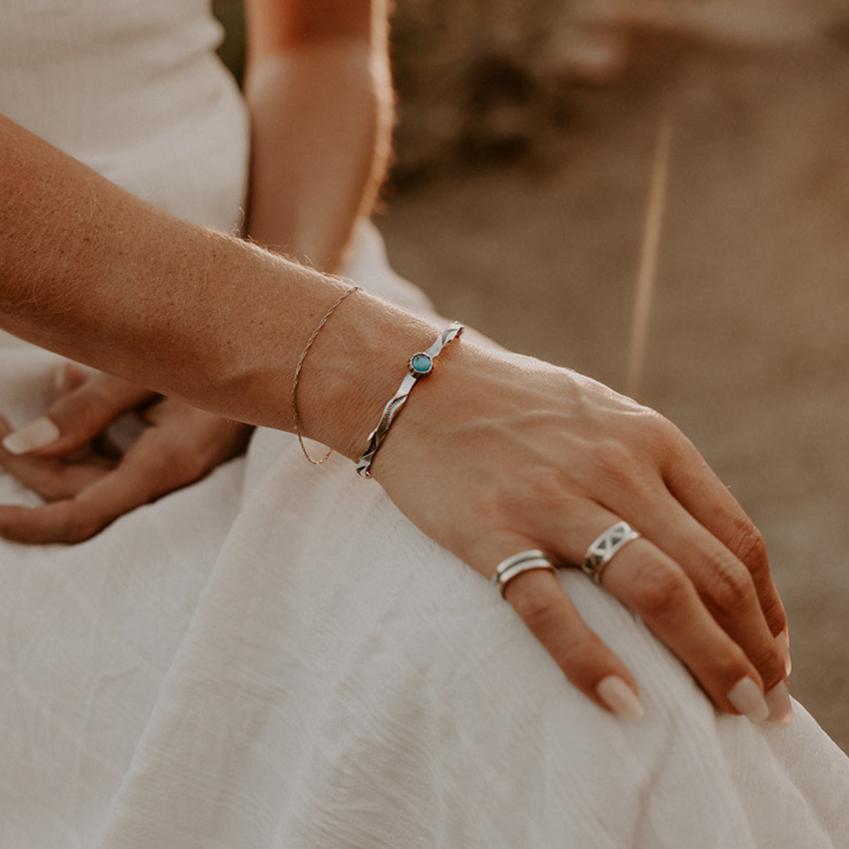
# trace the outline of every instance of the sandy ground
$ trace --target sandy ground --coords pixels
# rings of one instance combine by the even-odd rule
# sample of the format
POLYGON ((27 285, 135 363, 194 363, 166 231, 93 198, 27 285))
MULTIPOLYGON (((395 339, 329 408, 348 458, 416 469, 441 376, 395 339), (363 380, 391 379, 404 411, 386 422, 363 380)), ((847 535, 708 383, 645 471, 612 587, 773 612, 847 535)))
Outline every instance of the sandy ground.
POLYGON ((849 360, 849 51, 823 45, 755 54, 695 50, 656 57, 617 87, 580 93, 573 125, 558 143, 556 167, 536 170, 521 166, 450 175, 391 199, 379 221, 396 268, 427 291, 444 314, 465 320, 507 345, 581 370, 623 389, 635 276, 652 150, 663 103, 670 105, 674 130, 668 206, 641 398, 677 422, 693 439, 758 524, 767 539, 775 576, 789 613, 794 666, 790 689, 845 751, 849 751, 849 399, 846 371, 849 360))

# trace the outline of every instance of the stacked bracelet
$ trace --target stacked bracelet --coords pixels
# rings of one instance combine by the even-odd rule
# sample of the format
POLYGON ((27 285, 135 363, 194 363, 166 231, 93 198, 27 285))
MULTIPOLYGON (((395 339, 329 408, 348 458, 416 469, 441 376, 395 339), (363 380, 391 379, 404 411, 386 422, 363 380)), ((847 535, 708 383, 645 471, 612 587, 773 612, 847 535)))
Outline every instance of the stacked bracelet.
POLYGON ((300 417, 297 402, 297 391, 303 364, 315 340, 336 309, 351 295, 362 289, 355 284, 343 291, 329 307, 310 335, 300 355, 294 370, 290 397, 292 410, 294 430, 305 458, 314 465, 319 465, 327 461, 332 454, 332 449, 328 449, 326 453, 319 459, 312 458, 305 445, 300 423, 300 417))
POLYGON ((409 370, 393 397, 386 403, 377 426, 369 436, 367 448, 358 461, 356 469, 357 473, 366 478, 371 477, 370 467, 393 422, 405 404, 413 388, 418 380, 432 373, 434 361, 443 348, 459 336, 463 330, 463 325, 454 321, 446 330, 442 332, 426 351, 415 353, 409 360, 409 370))

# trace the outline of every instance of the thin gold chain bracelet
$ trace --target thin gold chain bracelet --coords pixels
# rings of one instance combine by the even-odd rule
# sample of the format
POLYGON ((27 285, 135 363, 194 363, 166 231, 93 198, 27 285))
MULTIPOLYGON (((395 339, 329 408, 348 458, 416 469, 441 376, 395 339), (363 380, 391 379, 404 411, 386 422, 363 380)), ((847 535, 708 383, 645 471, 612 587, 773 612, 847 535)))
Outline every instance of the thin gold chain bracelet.
POLYGON ((294 428, 302 451, 307 460, 314 465, 319 465, 327 461, 332 454, 332 449, 328 449, 327 453, 320 459, 313 458, 307 450, 301 430, 297 401, 297 393, 302 367, 307 355, 320 332, 334 312, 348 297, 362 288, 355 285, 345 290, 329 307, 309 337, 301 353, 294 370, 291 393, 291 400, 294 428))

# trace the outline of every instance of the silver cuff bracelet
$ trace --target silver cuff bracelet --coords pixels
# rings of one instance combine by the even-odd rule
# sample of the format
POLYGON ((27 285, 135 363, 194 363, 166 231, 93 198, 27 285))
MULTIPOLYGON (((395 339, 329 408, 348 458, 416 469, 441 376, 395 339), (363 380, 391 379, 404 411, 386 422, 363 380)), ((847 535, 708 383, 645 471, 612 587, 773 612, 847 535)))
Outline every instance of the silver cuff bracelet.
POLYGON ((413 388, 418 380, 432 373, 434 361, 443 348, 459 336, 465 328, 458 322, 453 322, 446 330, 442 332, 427 350, 413 354, 408 363, 408 373, 403 379, 397 391, 385 406, 377 426, 369 436, 367 448, 358 461, 356 468, 357 473, 366 478, 371 477, 370 468, 376 454, 396 417, 405 404, 413 388))

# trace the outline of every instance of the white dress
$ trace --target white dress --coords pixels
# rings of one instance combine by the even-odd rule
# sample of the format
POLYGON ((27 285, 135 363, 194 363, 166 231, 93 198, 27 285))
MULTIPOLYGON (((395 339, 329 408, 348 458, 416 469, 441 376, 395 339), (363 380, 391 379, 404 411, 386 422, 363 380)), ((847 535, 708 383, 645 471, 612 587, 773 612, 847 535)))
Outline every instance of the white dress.
MULTIPOLYGON (((680 849, 835 849, 849 846, 849 761, 797 702, 791 727, 755 727, 744 718, 717 714, 686 670, 623 606, 574 571, 560 577, 586 619, 637 674, 647 714, 637 725, 617 721, 574 690, 490 584, 414 529, 373 482, 365 481, 339 456, 319 469, 305 463, 291 435, 259 429, 245 458, 226 464, 205 480, 124 517, 91 541, 74 547, 26 547, 0 541, 0 849, 484 849, 680 849)), ((197 223, 226 230, 238 224, 245 183, 248 123, 238 92, 212 52, 220 34, 204 0, 0 0, 0 110, 132 191, 197 223)), ((6 336, 0 338, 0 410, 18 424, 41 412, 50 399, 54 356, 6 336)), ((376 293, 426 313, 426 297, 388 269, 378 235, 364 223, 348 274, 376 293)), ((0 502, 33 503, 35 498, 0 474, 0 502)))

